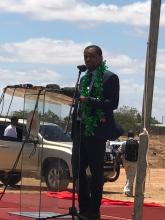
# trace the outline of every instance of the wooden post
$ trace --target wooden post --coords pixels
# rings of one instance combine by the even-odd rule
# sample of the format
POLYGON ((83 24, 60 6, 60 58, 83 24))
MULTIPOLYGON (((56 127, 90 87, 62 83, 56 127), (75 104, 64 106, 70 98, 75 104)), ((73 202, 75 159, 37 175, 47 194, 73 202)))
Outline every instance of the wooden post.
POLYGON ((158 40, 159 24, 160 16, 161 0, 152 0, 151 7, 150 25, 149 36, 149 40, 147 46, 146 60, 145 77, 144 95, 143 108, 144 115, 143 118, 144 122, 144 126, 149 132, 150 127, 150 123, 152 108, 153 93, 155 74, 156 59, 157 53, 157 46, 158 40))
POLYGON ((137 172, 136 181, 135 192, 134 207, 133 216, 133 220, 141 220, 142 218, 142 214, 143 206, 144 194, 145 182, 147 163, 146 158, 148 146, 148 133, 144 128, 144 132, 139 136, 139 150, 138 157, 137 172))
POLYGON ((150 27, 149 36, 149 41, 147 47, 146 65, 145 72, 145 84, 144 88, 143 109, 142 107, 144 126, 143 124, 144 132, 140 135, 139 150, 138 158, 137 171, 136 181, 135 192, 134 207, 133 216, 133 220, 142 220, 143 212, 144 195, 145 183, 146 172, 147 164, 146 160, 148 148, 148 132, 150 128, 150 122, 152 109, 153 91, 154 86, 155 70, 156 60, 157 48, 158 36, 159 26, 160 12, 161 4, 161 0, 152 0, 151 3, 150 27))

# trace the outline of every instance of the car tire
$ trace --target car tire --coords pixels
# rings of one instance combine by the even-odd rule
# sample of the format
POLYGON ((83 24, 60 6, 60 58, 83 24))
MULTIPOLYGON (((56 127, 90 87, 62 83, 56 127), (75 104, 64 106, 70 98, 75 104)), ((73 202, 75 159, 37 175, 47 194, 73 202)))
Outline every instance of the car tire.
POLYGON ((14 174, 8 173, 10 174, 5 174, 5 176, 1 178, 1 182, 5 185, 15 186, 21 179, 21 173, 16 173, 18 174, 12 173, 14 174))
POLYGON ((46 169, 45 176, 45 181, 47 186, 49 190, 54 191, 61 191, 66 190, 69 183, 70 176, 69 174, 69 170, 67 165, 64 161, 60 160, 56 160, 58 161, 52 161, 48 164, 48 168, 46 169))

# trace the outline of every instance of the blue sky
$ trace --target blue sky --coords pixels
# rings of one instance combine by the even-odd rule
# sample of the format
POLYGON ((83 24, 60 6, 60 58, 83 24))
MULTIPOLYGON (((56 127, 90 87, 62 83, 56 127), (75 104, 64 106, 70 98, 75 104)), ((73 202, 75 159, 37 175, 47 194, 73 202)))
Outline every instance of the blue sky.
MULTIPOLYGON (((146 50, 149 29, 150 9, 151 1, 115 0, 106 0, 102 1, 96 0, 51 0, 47 1, 43 0, 0 0, 0 27, 1 31, 0 40, 0 73, 1 77, 0 84, 1 89, 7 85, 25 83, 31 83, 35 85, 45 85, 49 83, 55 83, 61 86, 74 86, 76 81, 78 72, 77 65, 84 63, 83 58, 83 49, 90 44, 97 44, 102 48, 104 57, 111 71, 115 72, 120 77, 120 107, 124 105, 137 108, 141 113, 144 83, 144 74, 146 50)), ((165 119, 165 88, 164 83, 165 73, 165 46, 164 42, 165 36, 165 1, 162 1, 157 62, 155 78, 153 105, 152 115, 161 121, 163 116, 165 119)))

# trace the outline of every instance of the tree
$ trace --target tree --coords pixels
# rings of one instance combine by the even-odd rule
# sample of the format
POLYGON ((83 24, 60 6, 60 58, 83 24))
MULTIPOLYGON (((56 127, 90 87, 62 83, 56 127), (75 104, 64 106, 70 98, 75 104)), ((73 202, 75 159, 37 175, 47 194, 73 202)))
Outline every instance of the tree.
POLYGON ((11 115, 13 116, 17 116, 17 117, 22 119, 26 119, 27 117, 28 112, 26 111, 19 110, 17 111, 13 111, 11 115))
POLYGON ((41 116, 41 120, 43 120, 43 121, 52 123, 59 124, 61 123, 61 120, 58 115, 57 115, 53 112, 50 110, 48 110, 48 111, 44 113, 45 114, 41 116))
MULTIPOLYGON (((121 106, 115 113, 115 118, 118 123, 122 126, 126 133, 128 130, 132 130, 136 133, 140 133, 140 129, 142 121, 142 119, 141 115, 136 108, 134 108, 127 106, 121 106)), ((155 119, 155 117, 152 117, 151 120, 151 124, 157 124, 159 123, 158 120, 155 119)))
MULTIPOLYGON (((39 117, 41 121, 43 121, 53 123, 58 124, 58 125, 62 123, 62 119, 59 118, 58 115, 57 115, 53 112, 50 110, 49 110, 46 112, 45 113, 43 116, 39 111, 39 117)), ((28 111, 24 111, 20 110, 18 111, 16 111, 12 112, 12 116, 17 116, 17 117, 22 119, 26 119, 28 114, 28 111)))
POLYGON ((136 110, 138 109, 127 106, 122 106, 124 107, 120 107, 115 113, 115 118, 117 122, 121 125, 126 132, 129 130, 132 130, 136 132, 139 132, 139 128, 138 124, 140 123, 141 118, 140 113, 136 110))

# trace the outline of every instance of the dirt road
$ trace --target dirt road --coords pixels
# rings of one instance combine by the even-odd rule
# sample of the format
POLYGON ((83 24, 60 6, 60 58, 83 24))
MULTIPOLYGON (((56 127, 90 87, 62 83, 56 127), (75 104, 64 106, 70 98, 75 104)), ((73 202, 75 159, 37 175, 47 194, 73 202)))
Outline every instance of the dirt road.
MULTIPOLYGON (((145 195, 144 202, 154 202, 159 203, 165 206, 165 169, 148 169, 147 174, 147 176, 145 186, 145 195)), ((123 194, 123 187, 125 183, 126 177, 125 179, 125 174, 124 169, 121 169, 121 173, 118 180, 114 182, 110 183, 106 183, 104 186, 104 196, 113 199, 134 201, 134 198, 128 197, 123 194)))

